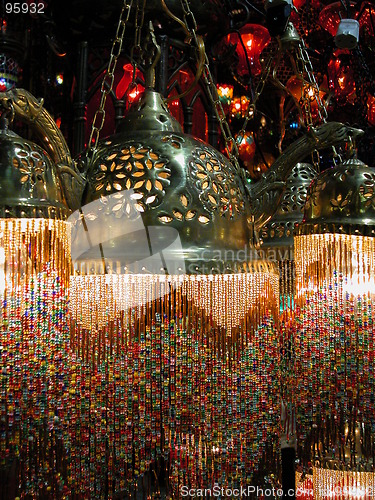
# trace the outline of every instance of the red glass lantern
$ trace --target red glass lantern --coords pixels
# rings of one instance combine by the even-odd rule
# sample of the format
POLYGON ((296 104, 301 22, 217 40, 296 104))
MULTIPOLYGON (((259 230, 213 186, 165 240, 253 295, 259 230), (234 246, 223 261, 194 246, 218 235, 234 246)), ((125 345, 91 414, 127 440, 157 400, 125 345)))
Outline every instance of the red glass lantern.
POLYGON ((375 36, 374 25, 375 27, 375 5, 369 5, 362 10, 362 9, 359 11, 356 17, 360 25, 361 29, 365 29, 370 35, 375 36))
MULTIPOLYGON (((117 99, 122 99, 127 92, 127 101, 131 104, 136 101, 140 94, 144 89, 144 87, 136 83, 133 84, 133 73, 134 69, 132 64, 128 63, 123 66, 123 74, 119 82, 116 87, 116 95, 117 99)), ((141 76, 141 72, 136 68, 135 80, 141 76)))
POLYGON ((352 102, 356 96, 355 93, 355 82, 353 68, 349 61, 350 51, 348 50, 336 50, 333 54, 332 58, 328 64, 329 87, 333 90, 338 101, 345 102, 352 102))
POLYGON ((242 96, 240 97, 236 97, 232 99, 230 106, 230 114, 232 118, 238 119, 243 118, 245 117, 248 110, 250 101, 248 97, 246 96, 242 96))
POLYGON ((220 100, 223 105, 229 105, 233 97, 233 92, 234 88, 233 85, 223 83, 221 84, 217 84, 217 88, 218 94, 220 100))
POLYGON ((243 163, 246 168, 250 167, 253 161, 256 149, 256 147, 253 136, 252 136, 251 132, 246 131, 242 134, 237 136, 236 138, 239 154, 240 159, 243 163))
MULTIPOLYGON (((343 18, 347 18, 347 12, 344 6, 341 2, 335 2, 323 8, 319 15, 319 23, 322 28, 329 32, 332 36, 336 36, 337 29, 341 19, 343 18)), ((354 7, 355 3, 351 2, 349 7, 354 7)))
POLYGON ((367 116, 368 123, 372 126, 375 126, 375 97, 369 94, 367 96, 367 107, 368 111, 367 116))
POLYGON ((234 88, 233 85, 223 83, 221 84, 217 84, 217 88, 218 96, 223 108, 225 115, 229 112, 231 102, 233 98, 233 92, 234 88))
POLYGON ((251 69, 252 75, 256 76, 260 74, 262 69, 260 58, 262 52, 271 41, 271 37, 268 31, 264 26, 256 24, 247 24, 239 31, 243 44, 241 42, 237 33, 228 34, 228 42, 232 44, 236 44, 236 51, 239 60, 237 67, 237 71, 240 76, 243 76, 249 73, 246 57, 244 50, 245 47, 251 69))

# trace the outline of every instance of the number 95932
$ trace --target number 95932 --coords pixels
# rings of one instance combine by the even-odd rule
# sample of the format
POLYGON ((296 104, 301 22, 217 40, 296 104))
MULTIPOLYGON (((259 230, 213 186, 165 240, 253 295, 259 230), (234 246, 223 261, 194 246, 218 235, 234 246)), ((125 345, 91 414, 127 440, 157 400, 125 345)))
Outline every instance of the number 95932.
POLYGON ((16 14, 21 13, 26 14, 30 13, 31 14, 37 14, 44 13, 44 8, 45 6, 43 2, 37 3, 16 3, 18 2, 11 3, 9 2, 5 4, 5 12, 8 14, 16 14))

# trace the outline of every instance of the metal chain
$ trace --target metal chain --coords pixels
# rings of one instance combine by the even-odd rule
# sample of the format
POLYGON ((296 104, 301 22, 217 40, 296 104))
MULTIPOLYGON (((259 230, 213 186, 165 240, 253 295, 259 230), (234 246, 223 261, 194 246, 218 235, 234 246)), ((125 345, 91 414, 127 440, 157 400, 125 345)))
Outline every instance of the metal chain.
POLYGON ((341 156, 337 151, 334 145, 332 145, 333 156, 332 161, 333 159, 334 166, 338 166, 337 165, 342 163, 342 161, 343 161, 341 156))
MULTIPOLYGON (((312 98, 316 100, 318 107, 318 115, 320 120, 325 123, 328 117, 327 109, 322 100, 319 93, 319 87, 317 83, 311 61, 309 56, 303 39, 300 39, 296 53, 296 60, 297 68, 302 78, 307 81, 314 94, 312 98)), ((304 107, 306 115, 306 125, 309 126, 313 125, 313 121, 311 111, 311 97, 308 95, 309 89, 304 88, 302 99, 302 103, 304 107)))
MULTIPOLYGON (((238 160, 239 153, 237 143, 232 134, 228 123, 226 119, 225 113, 218 94, 216 85, 212 76, 209 66, 209 60, 206 53, 203 72, 202 74, 210 100, 214 108, 215 114, 218 121, 223 138, 225 143, 225 147, 229 158, 243 178, 245 175, 243 170, 240 166, 238 160)), ((190 8, 188 0, 181 0, 185 25, 190 35, 190 41, 194 40, 196 47, 199 48, 199 42, 196 34, 197 28, 197 24, 193 13, 190 8)))
POLYGON ((142 29, 144 21, 144 16, 146 0, 142 0, 143 4, 141 9, 140 6, 140 2, 141 0, 137 0, 136 10, 135 17, 135 24, 134 43, 132 47, 131 46, 130 57, 131 63, 133 67, 132 86, 136 85, 135 84, 137 67, 137 60, 141 62, 143 51, 141 44, 141 37, 142 29))
POLYGON ((124 3, 120 15, 115 37, 112 46, 108 66, 101 84, 101 98, 99 107, 94 116, 87 150, 87 154, 96 149, 99 140, 99 136, 104 124, 105 118, 105 105, 108 94, 112 91, 114 82, 114 75, 117 62, 122 50, 122 46, 127 22, 128 22, 130 14, 132 8, 133 0, 124 0, 124 3))

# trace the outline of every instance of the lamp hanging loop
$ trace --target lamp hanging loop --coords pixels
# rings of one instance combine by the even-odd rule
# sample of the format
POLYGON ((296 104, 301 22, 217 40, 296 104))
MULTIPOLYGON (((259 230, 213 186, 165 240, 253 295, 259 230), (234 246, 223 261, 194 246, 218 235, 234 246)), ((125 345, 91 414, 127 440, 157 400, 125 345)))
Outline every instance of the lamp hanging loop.
POLYGON ((126 25, 128 21, 133 4, 133 0, 124 0, 124 3, 120 15, 114 40, 112 45, 110 57, 107 69, 103 78, 101 86, 101 98, 99 107, 94 116, 86 154, 90 156, 91 150, 96 149, 99 139, 100 133, 104 125, 105 119, 105 105, 108 94, 112 91, 114 82, 114 74, 118 59, 121 53, 125 33, 126 25))
POLYGON ((1 116, 3 116, 7 119, 9 124, 11 124, 14 120, 15 115, 15 111, 14 106, 11 100, 7 100, 2 100, 1 105, 4 109, 1 116))

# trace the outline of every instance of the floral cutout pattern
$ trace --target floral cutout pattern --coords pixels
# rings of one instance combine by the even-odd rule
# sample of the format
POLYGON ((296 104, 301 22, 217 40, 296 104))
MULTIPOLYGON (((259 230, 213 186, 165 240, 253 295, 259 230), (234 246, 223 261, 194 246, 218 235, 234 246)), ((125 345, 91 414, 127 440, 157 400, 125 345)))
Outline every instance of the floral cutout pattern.
POLYGON ((375 209, 375 178, 374 174, 370 173, 363 173, 364 180, 363 184, 360 185, 359 190, 360 196, 365 199, 364 204, 366 208, 373 207, 371 208, 375 209))
POLYGON ((200 193, 200 198, 203 204, 209 212, 214 211, 218 212, 222 216, 230 216, 231 218, 243 213, 245 208, 244 205, 243 196, 237 183, 235 174, 229 163, 225 163, 217 156, 213 154, 210 150, 197 148, 193 154, 194 160, 190 162, 190 173, 200 193))
POLYGON ((209 223, 211 219, 208 214, 204 213, 199 213, 199 211, 195 209, 191 208, 191 200, 189 196, 185 194, 181 194, 179 199, 181 206, 173 209, 171 214, 163 214, 158 217, 159 221, 165 223, 169 223, 175 220, 183 222, 188 222, 196 220, 203 225, 209 223))
POLYGON ((13 166, 18 169, 21 174, 20 183, 25 184, 29 183, 30 187, 32 187, 38 182, 45 182, 45 176, 46 164, 41 153, 32 148, 31 145, 25 142, 21 144, 17 143, 14 144, 15 148, 15 155, 12 160, 13 166))
MULTIPOLYGON (((167 167, 168 160, 149 148, 135 144, 119 149, 112 149, 106 158, 101 158, 98 166, 93 178, 95 191, 102 196, 125 190, 134 190, 133 196, 136 201, 135 206, 139 212, 143 212, 148 209, 158 207, 163 200, 165 193, 165 189, 170 183, 171 170, 167 167)), ((120 207, 117 211, 121 211, 120 207)))
POLYGON ((95 220, 104 216, 113 215, 116 219, 124 217, 129 220, 136 220, 144 209, 137 203, 136 192, 130 195, 125 191, 114 193, 109 196, 103 195, 99 198, 98 203, 94 205, 96 210, 86 213, 85 218, 90 221, 95 220))

